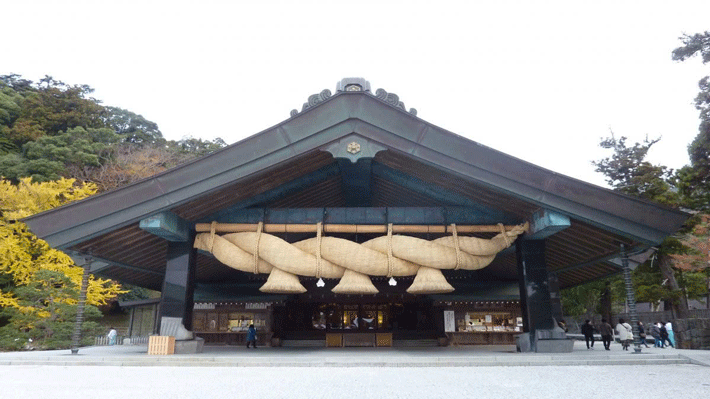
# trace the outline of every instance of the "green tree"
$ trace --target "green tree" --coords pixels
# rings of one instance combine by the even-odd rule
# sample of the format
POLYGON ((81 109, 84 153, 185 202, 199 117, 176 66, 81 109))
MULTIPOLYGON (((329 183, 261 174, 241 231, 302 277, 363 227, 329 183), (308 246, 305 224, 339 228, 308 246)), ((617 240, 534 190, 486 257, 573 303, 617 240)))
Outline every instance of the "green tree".
MULTIPOLYGON (((695 105, 700 114, 699 133, 688 147, 691 164, 678 171, 678 187, 680 191, 687 199, 689 206, 698 210, 708 210, 710 206, 710 76, 705 76, 699 80, 699 92, 695 99, 695 105)), ((673 50, 672 57, 674 61, 684 61, 699 55, 703 64, 708 64, 710 60, 710 30, 705 32, 692 35, 684 35, 680 39, 684 45, 673 50)))
POLYGON ((68 85, 49 76, 45 76, 34 88, 25 91, 20 113, 13 126, 9 129, 8 136, 18 147, 29 141, 35 140, 45 135, 57 135, 76 127, 93 128, 99 128, 104 127, 103 118, 105 111, 98 101, 87 96, 93 92, 92 88, 86 85, 68 85))
POLYGON ((603 138, 600 143, 600 147, 613 150, 613 154, 609 157, 596 161, 592 161, 596 171, 601 173, 607 178, 607 182, 614 190, 629 195, 646 199, 669 206, 678 206, 680 198, 672 188, 673 178, 673 170, 661 165, 653 165, 645 159, 651 147, 661 139, 649 140, 647 136, 642 143, 636 142, 632 147, 626 144, 627 138, 623 136, 618 139, 612 133, 611 137, 603 138))
MULTIPOLYGON (((14 349, 22 349, 18 347, 32 338, 35 347, 42 349, 56 349, 69 347, 76 319, 78 290, 77 284, 72 281, 67 275, 57 271, 43 269, 35 273, 32 280, 27 284, 14 288, 14 293, 18 306, 8 307, 3 308, 2 312, 9 317, 9 322, 0 329, 0 345, 14 349)), ((96 322, 102 316, 96 306, 87 305, 84 311, 84 320, 82 324, 83 345, 91 344, 92 337, 100 334, 103 328, 96 322)))
POLYGON ((145 119, 142 115, 138 115, 130 111, 116 107, 106 107, 106 112, 104 118, 104 124, 108 127, 114 130, 116 134, 122 136, 124 142, 139 145, 162 145, 166 142, 156 123, 145 119))
MULTIPOLYGON (((601 140, 600 144, 602 148, 613 150, 613 154, 599 161, 591 161, 596 167, 596 171, 605 175, 610 186, 615 190, 628 195, 642 198, 668 206, 676 207, 680 205, 681 198, 673 185, 675 180, 672 171, 665 166, 652 164, 646 160, 649 149, 661 139, 650 140, 646 138, 643 143, 636 142, 633 146, 626 145, 627 137, 617 139, 613 136, 601 140)), ((653 275, 641 277, 637 276, 636 282, 644 282, 641 291, 636 293, 643 299, 659 300, 659 295, 665 301, 672 305, 677 314, 682 315, 688 310, 687 300, 678 282, 670 254, 678 252, 682 246, 675 238, 669 237, 660 245, 656 254, 660 277, 653 275), (667 280, 667 285, 663 285, 663 280, 667 280)), ((645 269, 639 269, 640 273, 645 269)))
MULTIPOLYGON (((13 144, 8 137, 10 130, 19 116, 21 111, 21 105, 24 98, 11 87, 4 85, 0 80, 0 135, 3 139, 4 144, 0 145, 0 154, 4 151, 12 149, 6 146, 13 144)), ((14 144, 13 148, 17 148, 14 144)))
POLYGON ((562 306, 566 314, 572 316, 579 318, 591 319, 594 314, 600 314, 604 315, 606 313, 602 301, 607 286, 610 279, 605 279, 591 282, 562 290, 561 295, 562 306))
POLYGON ((191 137, 186 137, 170 145, 175 148, 178 152, 189 155, 189 158, 203 156, 215 151, 227 145, 221 138, 217 138, 211 141, 199 139, 191 137))
POLYGON ((69 85, 48 76, 36 83, 22 78, 18 75, 2 75, 0 79, 0 131, 0 175, 15 182, 25 177, 32 177, 35 182, 58 180, 61 176, 96 183, 101 191, 113 189, 161 172, 195 157, 205 155, 225 146, 224 141, 218 138, 211 141, 188 137, 178 141, 168 141, 164 139, 156 123, 128 110, 116 107, 105 107, 89 96, 94 90, 87 85, 69 85))
POLYGON ((10 179, 17 180, 26 176, 31 176, 34 181, 49 181, 68 176, 68 168, 82 169, 86 168, 99 167, 110 158, 113 145, 120 141, 120 136, 115 134, 113 130, 106 128, 87 128, 77 127, 54 136, 44 136, 34 141, 30 141, 23 146, 24 157, 14 154, 8 154, 0 157, 0 174, 10 179))

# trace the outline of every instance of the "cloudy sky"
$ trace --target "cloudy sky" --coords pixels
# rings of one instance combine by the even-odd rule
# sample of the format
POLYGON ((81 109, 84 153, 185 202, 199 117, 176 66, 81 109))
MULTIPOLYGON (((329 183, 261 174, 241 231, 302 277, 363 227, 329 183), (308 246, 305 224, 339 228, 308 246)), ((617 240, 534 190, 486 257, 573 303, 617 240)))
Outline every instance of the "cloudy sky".
POLYGON ((96 89, 94 95, 105 104, 128 109, 156 122, 169 140, 190 136, 206 139, 220 137, 230 144, 281 122, 311 94, 330 89, 343 77, 365 77, 376 88, 397 94, 408 108, 416 108, 420 118, 480 143, 563 174, 604 186, 604 180, 589 163, 606 155, 597 145, 602 136, 628 136, 632 142, 663 136, 650 155, 651 161, 675 168, 688 164, 686 147, 697 133, 699 118, 692 102, 698 91, 697 81, 710 72, 697 58, 680 64, 671 60, 671 51, 680 45, 679 36, 710 30, 710 0, 642 1, 534 1, 530 0, 468 1, 251 1, 132 1, 24 0, 5 2, 0 9, 0 74, 16 73, 34 81, 48 74, 69 84, 87 84, 96 89))

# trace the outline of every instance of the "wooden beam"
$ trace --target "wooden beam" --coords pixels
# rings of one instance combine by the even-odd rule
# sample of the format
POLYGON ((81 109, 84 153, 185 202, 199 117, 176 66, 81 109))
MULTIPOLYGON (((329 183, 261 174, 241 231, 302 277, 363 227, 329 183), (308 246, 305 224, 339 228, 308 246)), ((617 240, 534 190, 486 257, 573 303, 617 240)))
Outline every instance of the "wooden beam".
POLYGON ((547 238, 571 226, 570 218, 565 215, 560 214, 556 212, 545 209, 541 209, 533 213, 530 223, 530 229, 526 235, 525 239, 535 240, 547 238))
POLYGON ((157 236, 161 237, 168 241, 177 242, 185 242, 189 240, 189 228, 190 222, 169 211, 165 211, 151 216, 140 221, 139 224, 139 228, 157 236))
MULTIPOLYGON (((323 233, 373 233, 386 234, 388 229, 386 225, 365 225, 343 224, 323 224, 323 233)), ((317 233, 317 224, 264 224, 262 232, 271 233, 317 233)), ((449 226, 439 225, 393 225, 392 229, 393 233, 452 233, 453 229, 449 226)), ((251 232, 256 232, 259 224, 229 223, 216 223, 214 226, 216 233, 251 232)), ((497 225, 457 225, 455 230, 459 233, 497 233, 501 231, 501 227, 497 225)), ((212 223, 196 223, 195 228, 198 233, 211 231, 212 227, 212 223)), ((507 232, 518 226, 512 225, 502 226, 507 232)))

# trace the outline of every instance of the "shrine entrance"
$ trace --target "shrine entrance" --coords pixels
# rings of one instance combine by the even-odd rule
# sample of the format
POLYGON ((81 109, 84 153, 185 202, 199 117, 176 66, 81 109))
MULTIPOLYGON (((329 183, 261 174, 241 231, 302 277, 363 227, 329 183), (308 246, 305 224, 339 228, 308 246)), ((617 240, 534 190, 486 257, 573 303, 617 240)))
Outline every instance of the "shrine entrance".
POLYGON ((385 300, 358 296, 357 300, 342 298, 332 299, 327 301, 298 298, 286 302, 283 306, 274 308, 274 335, 281 338, 282 342, 296 341, 307 346, 303 341, 323 341, 328 334, 344 334, 346 342, 349 334, 382 334, 390 334, 393 341, 434 340, 443 335, 443 329, 437 327, 432 301, 425 297, 398 296, 397 300, 385 300))

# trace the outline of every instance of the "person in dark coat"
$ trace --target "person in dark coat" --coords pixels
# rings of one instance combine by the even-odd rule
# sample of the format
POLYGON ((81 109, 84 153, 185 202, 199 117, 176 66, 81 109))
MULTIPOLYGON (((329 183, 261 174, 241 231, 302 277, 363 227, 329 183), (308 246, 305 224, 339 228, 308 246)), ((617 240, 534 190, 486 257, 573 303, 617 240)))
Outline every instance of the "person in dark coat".
POLYGON ((637 323, 639 333, 640 341, 640 345, 644 345, 647 348, 649 348, 646 341, 646 332, 643 324, 640 320, 637 323))
POLYGON ((608 323, 606 319, 603 318, 599 326, 599 330, 604 346, 605 350, 610 350, 610 345, 613 340, 613 330, 612 326, 608 323))
POLYGON ((251 345, 253 345, 253 348, 256 348, 256 330, 253 324, 251 324, 248 328, 246 340, 246 345, 248 349, 251 345))
POLYGON ((595 340, 594 333, 596 330, 588 318, 581 327, 581 331, 585 338, 586 345, 588 350, 593 350, 595 340))
POLYGON ((653 336, 654 340, 654 347, 662 347, 661 337, 660 333, 660 329, 658 323, 652 323, 650 327, 650 334, 653 336))
POLYGON ((668 346, 674 347, 673 346, 673 345, 669 339, 669 335, 667 330, 665 324, 661 322, 659 322, 660 335, 661 343, 661 347, 665 348, 666 346, 666 341, 668 342, 668 346))

